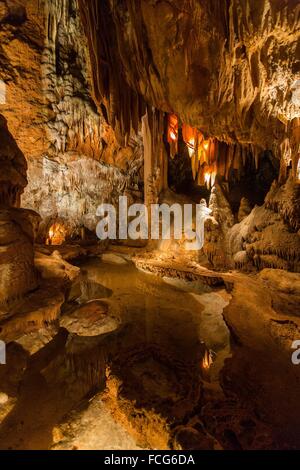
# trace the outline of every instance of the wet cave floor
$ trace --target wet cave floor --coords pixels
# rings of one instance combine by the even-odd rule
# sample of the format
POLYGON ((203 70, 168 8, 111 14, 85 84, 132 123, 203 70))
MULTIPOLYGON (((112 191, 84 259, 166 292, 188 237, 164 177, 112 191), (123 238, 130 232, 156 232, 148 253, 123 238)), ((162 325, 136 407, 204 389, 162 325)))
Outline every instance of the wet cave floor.
POLYGON ((9 372, 9 380, 1 385, 0 393, 0 449, 6 449, 198 449, 234 449, 262 447, 270 445, 268 430, 243 406, 233 397, 225 396, 220 381, 224 363, 231 355, 231 337, 223 318, 223 309, 229 304, 231 297, 224 287, 212 288, 198 281, 189 282, 169 277, 162 278, 140 271, 124 256, 108 255, 105 261, 93 257, 80 263, 81 273, 80 280, 74 284, 63 307, 60 325, 51 325, 30 336, 32 343, 38 338, 44 344, 29 356, 24 354, 24 343, 14 343, 9 350, 9 358, 14 365, 9 372), (98 321, 108 310, 111 323, 98 321))

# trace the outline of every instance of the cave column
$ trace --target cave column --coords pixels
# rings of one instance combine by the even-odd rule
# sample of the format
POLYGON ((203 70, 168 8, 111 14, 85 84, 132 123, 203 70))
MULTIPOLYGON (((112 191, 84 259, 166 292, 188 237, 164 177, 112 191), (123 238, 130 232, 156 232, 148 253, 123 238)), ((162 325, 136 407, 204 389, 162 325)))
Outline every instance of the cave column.
POLYGON ((151 182, 153 174, 153 170, 154 164, 153 166, 152 137, 151 130, 149 124, 149 120, 148 109, 145 116, 142 119, 142 130, 144 149, 144 202, 148 208, 151 203, 151 182))
POLYGON ((168 187, 168 155, 163 141, 164 129, 164 113, 157 110, 152 110, 148 108, 146 113, 142 120, 142 129, 144 148, 144 181, 145 193, 144 197, 145 203, 149 208, 151 203, 158 203, 160 193, 168 187))

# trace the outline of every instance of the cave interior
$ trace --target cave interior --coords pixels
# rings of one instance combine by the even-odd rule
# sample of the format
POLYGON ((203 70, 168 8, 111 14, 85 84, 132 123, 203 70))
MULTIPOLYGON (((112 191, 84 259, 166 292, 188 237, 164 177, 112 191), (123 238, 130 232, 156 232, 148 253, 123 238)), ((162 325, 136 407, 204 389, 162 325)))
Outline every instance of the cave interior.
MULTIPOLYGON (((259 450, 300 449, 299 353, 300 330, 300 0, 0 0, 0 449, 22 450, 150 450, 259 450), (161 205, 184 212, 186 206, 192 207, 189 221, 193 236, 182 227, 175 237, 175 210, 170 212, 169 236, 163 237, 163 222, 159 220, 160 237, 151 237, 149 228, 154 218, 151 207, 161 205), (144 207, 147 237, 141 228, 137 238, 121 232, 120 201, 126 197, 128 207, 144 207), (116 208, 115 237, 99 237, 100 205, 116 208), (194 240, 199 242, 196 249, 190 249, 194 240)), ((126 225, 134 223, 133 213, 126 212, 126 225)))

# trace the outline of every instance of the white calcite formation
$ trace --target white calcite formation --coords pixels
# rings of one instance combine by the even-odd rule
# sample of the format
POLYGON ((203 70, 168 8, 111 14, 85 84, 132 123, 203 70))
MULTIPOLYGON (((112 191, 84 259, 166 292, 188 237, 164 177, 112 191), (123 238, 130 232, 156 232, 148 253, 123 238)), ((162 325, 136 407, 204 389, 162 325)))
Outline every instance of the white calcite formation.
POLYGON ((204 250, 212 264, 217 268, 232 267, 250 270, 255 269, 274 268, 300 272, 300 236, 299 232, 300 224, 298 206, 299 208, 300 186, 294 184, 292 174, 284 186, 274 182, 262 206, 255 206, 248 216, 242 218, 241 222, 234 225, 234 218, 224 192, 221 187, 217 186, 213 190, 210 202, 210 206, 212 210, 212 217, 206 221, 206 238, 204 250))

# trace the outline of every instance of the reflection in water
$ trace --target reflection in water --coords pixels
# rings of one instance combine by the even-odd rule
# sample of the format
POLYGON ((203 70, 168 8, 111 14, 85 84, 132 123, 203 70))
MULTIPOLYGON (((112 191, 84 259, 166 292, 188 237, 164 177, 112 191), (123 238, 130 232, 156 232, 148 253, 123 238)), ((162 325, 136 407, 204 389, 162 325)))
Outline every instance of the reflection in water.
MULTIPOLYGON (((115 384, 119 384, 113 405, 121 408, 125 404, 128 415, 135 416, 133 425, 140 429, 140 433, 149 436, 148 431, 152 428, 152 448, 166 448, 169 437, 169 425, 185 422, 197 409, 201 401, 203 380, 216 383, 225 358, 230 355, 230 341, 229 332, 222 318, 222 312, 229 299, 225 291, 213 291, 200 283, 188 283, 172 279, 162 279, 140 272, 131 264, 119 265, 103 263, 97 258, 82 264, 82 277, 80 283, 72 288, 66 310, 71 309, 91 300, 109 298, 108 304, 123 325, 118 333, 105 337, 78 337, 62 327, 50 342, 28 360, 27 353, 20 346, 12 345, 8 350, 10 369, 12 363, 15 368, 14 374, 5 374, 13 378, 13 382, 2 380, 1 390, 10 400, 0 416, 0 449, 47 449, 53 445, 55 426, 83 400, 82 405, 88 412, 90 403, 86 398, 115 384), (107 359, 110 367, 111 377, 105 378, 107 359), (154 436, 159 436, 160 441, 155 441, 154 436)), ((95 420, 88 424, 88 436, 81 436, 79 447, 96 432, 98 436, 88 444, 97 448, 105 448, 108 435, 112 444, 120 439, 124 445, 133 446, 126 432, 115 428, 114 417, 108 418, 106 406, 110 409, 111 403, 107 402, 101 407, 102 394, 94 403, 98 414, 89 413, 89 417, 95 416, 95 420), (100 420, 110 422, 110 428, 105 435, 95 426, 100 420)), ((69 422, 73 423, 72 414, 69 422)))
POLYGON ((189 282, 169 278, 161 279, 155 276, 138 271, 133 264, 119 265, 103 263, 98 259, 94 259, 87 262, 82 266, 83 273, 79 302, 107 297, 118 306, 122 323, 128 326, 128 333, 123 339, 122 347, 137 347, 142 344, 155 345, 159 347, 174 358, 187 363, 193 363, 198 360, 204 369, 209 369, 210 380, 217 381, 219 372, 223 365, 225 358, 230 356, 230 335, 222 315, 223 309, 229 304, 229 296, 225 290, 215 291, 200 282, 189 282), (204 358, 203 344, 207 345, 207 352, 204 358))
POLYGON ((112 292, 109 302, 114 308, 113 315, 117 314, 123 327, 118 335, 110 342, 109 370, 107 377, 105 403, 117 415, 122 417, 122 421, 127 429, 135 429, 138 446, 162 449, 169 449, 169 442, 173 440, 178 426, 188 422, 193 416, 197 422, 203 402, 205 383, 212 387, 208 394, 220 391, 219 374, 226 357, 230 356, 230 336, 222 316, 223 309, 229 303, 229 297, 225 290, 215 291, 198 282, 190 283, 172 279, 163 279, 137 270, 132 264, 122 265, 104 264, 99 260, 92 260, 84 264, 84 285, 90 282, 98 285, 112 292))

